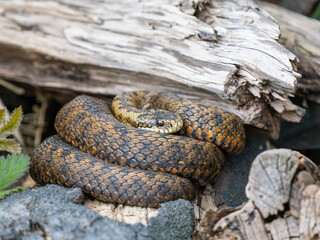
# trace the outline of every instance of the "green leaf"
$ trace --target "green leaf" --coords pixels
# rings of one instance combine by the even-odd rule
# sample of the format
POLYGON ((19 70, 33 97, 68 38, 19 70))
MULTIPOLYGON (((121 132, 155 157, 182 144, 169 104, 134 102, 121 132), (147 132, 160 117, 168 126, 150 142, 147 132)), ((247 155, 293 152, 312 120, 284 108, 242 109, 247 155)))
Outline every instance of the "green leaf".
POLYGON ((0 109, 0 125, 4 122, 5 118, 6 110, 4 109, 0 109))
POLYGON ((9 121, 6 122, 0 129, 0 135, 8 136, 8 135, 13 133, 19 126, 22 119, 22 110, 21 106, 17 108, 16 108, 11 115, 9 121))
POLYGON ((28 170, 28 166, 30 162, 30 157, 23 154, 16 155, 14 154, 12 155, 8 155, 6 159, 2 156, 0 158, 0 191, 3 190, 9 186, 13 183, 19 178, 28 170))
POLYGON ((21 146, 15 141, 17 140, 12 139, 8 139, 0 138, 0 151, 7 151, 13 153, 20 153, 21 151, 21 146))
POLYGON ((2 199, 7 195, 12 194, 10 193, 22 191, 28 189, 24 187, 15 187, 15 188, 2 191, 0 191, 0 199, 2 199))
POLYGON ((318 4, 313 12, 312 11, 311 18, 316 19, 318 19, 320 15, 320 3, 318 3, 318 4))

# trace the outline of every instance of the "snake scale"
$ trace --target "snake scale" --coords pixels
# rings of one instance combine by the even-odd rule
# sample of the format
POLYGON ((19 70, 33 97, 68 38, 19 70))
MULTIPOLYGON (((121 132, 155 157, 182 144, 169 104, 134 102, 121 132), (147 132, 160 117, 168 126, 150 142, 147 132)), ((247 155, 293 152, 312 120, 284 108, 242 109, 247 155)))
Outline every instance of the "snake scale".
POLYGON ((173 95, 143 91, 120 94, 114 98, 111 109, 103 100, 89 96, 83 95, 77 97, 63 107, 58 113, 55 120, 55 127, 59 135, 48 138, 36 149, 31 160, 30 173, 33 179, 40 184, 53 183, 70 187, 79 187, 86 193, 102 201, 128 205, 139 206, 159 207, 161 203, 181 198, 191 200, 196 196, 196 185, 202 186, 209 183, 220 173, 224 160, 224 152, 238 153, 243 149, 245 142, 245 134, 243 125, 239 117, 234 114, 226 112, 218 108, 199 105, 173 95), (147 118, 148 111, 157 112, 155 118, 152 122, 136 123, 136 128, 129 118, 147 118), (181 124, 173 120, 166 121, 167 113, 162 110, 146 110, 151 108, 167 110, 182 118, 181 124), (156 132, 147 130, 154 122, 161 129, 156 132), (167 134, 165 127, 174 128, 179 134, 167 134), (119 122, 114 115, 123 122, 119 122))

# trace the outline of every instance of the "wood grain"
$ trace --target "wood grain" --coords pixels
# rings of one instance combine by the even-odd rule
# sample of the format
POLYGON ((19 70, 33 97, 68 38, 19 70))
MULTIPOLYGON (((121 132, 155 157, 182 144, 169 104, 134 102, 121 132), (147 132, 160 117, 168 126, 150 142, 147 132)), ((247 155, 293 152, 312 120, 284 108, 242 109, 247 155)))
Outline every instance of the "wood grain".
POLYGON ((200 231, 201 239, 293 239, 319 239, 320 229, 319 212, 320 214, 320 193, 319 168, 310 160, 298 152, 287 149, 273 149, 259 154, 252 165, 246 190, 246 194, 248 198, 248 202, 239 209, 219 219, 211 217, 217 215, 216 211, 211 211, 207 208, 207 212, 202 219, 200 225, 200 231))
POLYGON ((0 77, 8 81, 22 82, 38 87, 54 89, 67 89, 79 92, 112 96, 125 91, 142 89, 174 92, 199 102, 204 101, 211 105, 217 105, 240 116, 247 124, 263 130, 276 139, 279 132, 279 117, 296 122, 300 120, 304 111, 289 100, 288 96, 292 96, 300 74, 296 72, 297 58, 277 42, 280 33, 278 25, 269 14, 261 10, 250 0, 215 0, 209 1, 165 0, 140 1, 112 0, 95 1, 83 0, 75 1, 65 0, 43 1, 28 0, 0 1, 0 77))
POLYGON ((281 34, 280 43, 284 45, 288 49, 298 56, 300 62, 298 66, 298 71, 302 74, 302 78, 297 84, 297 95, 320 104, 320 37, 319 39, 320 31, 320 23, 319 21, 302 15, 283 8, 276 5, 259 2, 259 7, 267 11, 276 19, 280 26, 281 30, 281 34))

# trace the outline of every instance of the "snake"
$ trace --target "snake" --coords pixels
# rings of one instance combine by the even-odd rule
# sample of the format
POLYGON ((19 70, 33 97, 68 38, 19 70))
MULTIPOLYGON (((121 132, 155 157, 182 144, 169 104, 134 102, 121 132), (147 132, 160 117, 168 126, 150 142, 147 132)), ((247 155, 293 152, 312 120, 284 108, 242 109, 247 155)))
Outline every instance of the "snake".
POLYGON ((78 96, 63 106, 56 115, 54 126, 58 134, 45 139, 35 150, 31 158, 30 175, 38 184, 56 184, 69 187, 80 187, 85 194, 104 202, 133 206, 152 207, 160 207, 162 203, 179 199, 193 200, 197 194, 199 187, 211 183, 220 173, 224 164, 225 153, 238 154, 245 146, 245 135, 244 126, 240 118, 236 114, 228 112, 216 107, 197 104, 173 94, 159 92, 141 91, 120 93, 113 99, 111 107, 106 101, 92 96, 84 95, 78 96))

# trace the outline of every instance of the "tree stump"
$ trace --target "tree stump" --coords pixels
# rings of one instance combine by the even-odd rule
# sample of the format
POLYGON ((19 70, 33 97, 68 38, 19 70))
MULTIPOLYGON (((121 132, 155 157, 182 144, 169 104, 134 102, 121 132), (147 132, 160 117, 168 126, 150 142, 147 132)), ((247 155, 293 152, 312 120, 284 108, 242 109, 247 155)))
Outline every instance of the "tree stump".
POLYGON ((219 217, 217 213, 209 210, 202 221, 200 230, 202 239, 311 239, 319 239, 320 229, 320 220, 319 216, 320 208, 318 203, 320 200, 320 192, 319 169, 314 163, 304 156, 297 152, 286 149, 275 149, 263 152, 256 158, 252 165, 248 184, 246 188, 246 194, 249 200, 243 207, 223 217, 219 217))

